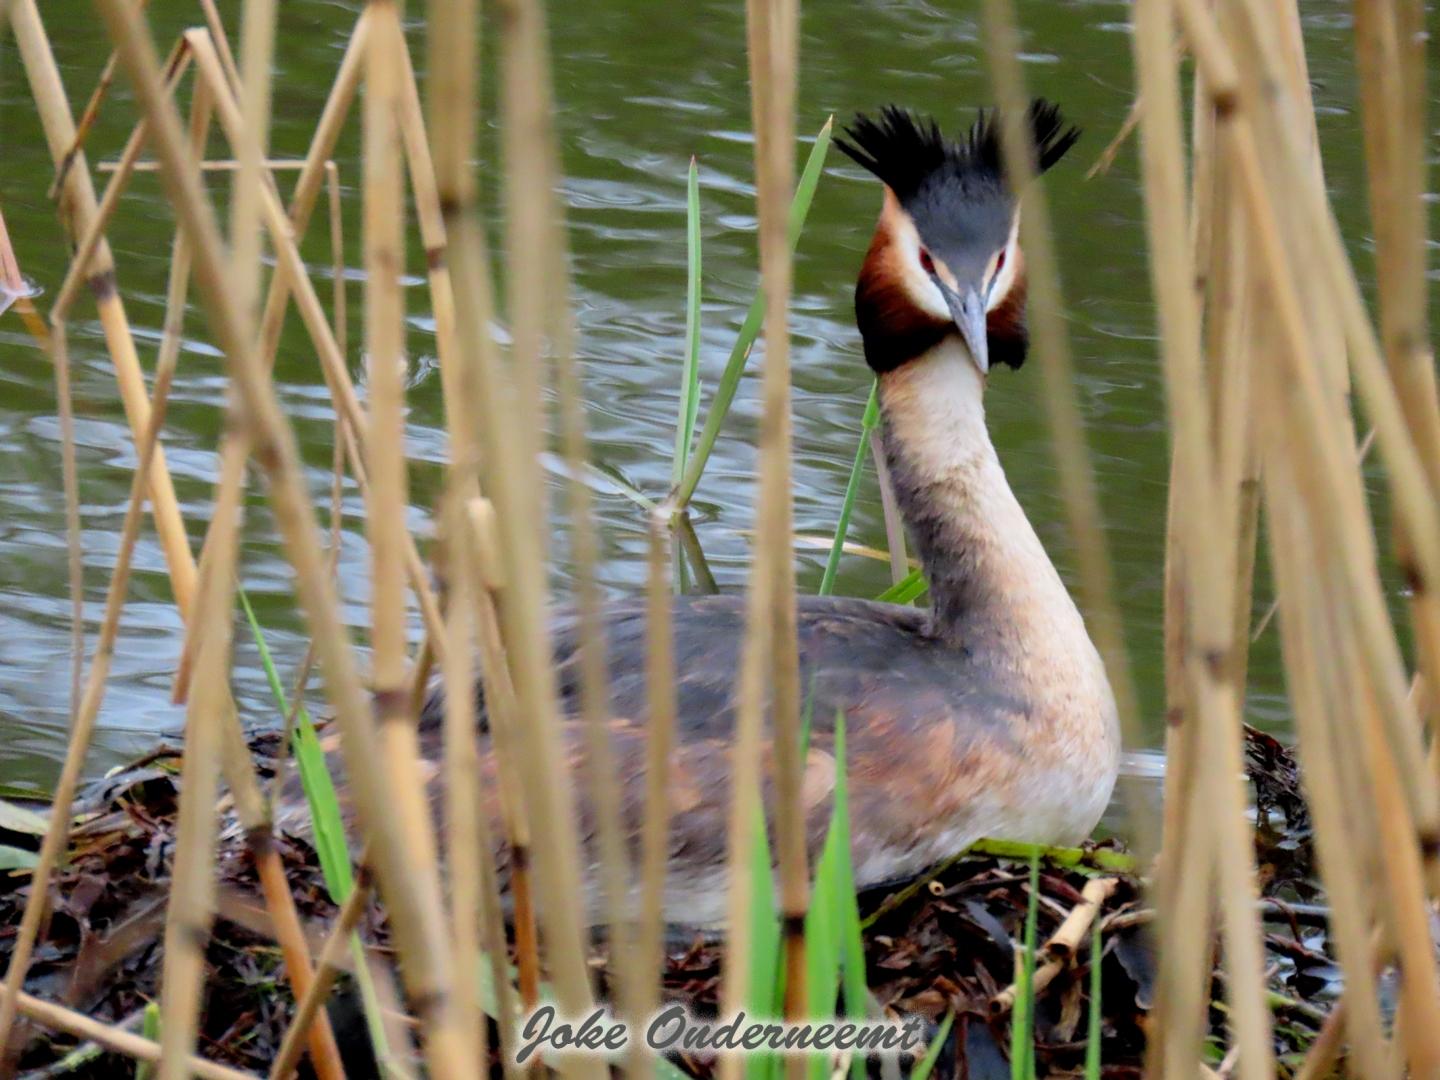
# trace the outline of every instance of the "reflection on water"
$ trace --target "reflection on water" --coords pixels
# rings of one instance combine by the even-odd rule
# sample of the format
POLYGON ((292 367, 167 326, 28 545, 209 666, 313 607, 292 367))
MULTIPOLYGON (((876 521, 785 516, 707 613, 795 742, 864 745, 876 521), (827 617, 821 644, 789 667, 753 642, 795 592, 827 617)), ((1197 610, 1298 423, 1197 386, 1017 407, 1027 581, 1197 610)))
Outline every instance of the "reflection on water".
MULTIPOLYGON (((618 593, 641 586, 646 523, 624 485, 658 496, 668 485, 684 328, 686 165, 697 155, 702 188, 704 265, 703 379, 712 387, 757 282, 742 6, 729 1, 593 0, 581 16, 557 4, 553 43, 580 352, 596 466, 616 483, 597 482, 604 587, 618 593)), ((1160 622, 1166 447, 1133 152, 1127 147, 1110 173, 1087 182, 1083 174, 1130 109, 1128 5, 1114 0, 1037 0, 1024 6, 1031 88, 1060 102, 1088 136, 1048 181, 1067 286, 1082 405, 1090 428, 1130 645, 1154 744, 1161 740, 1160 622)), ((0 785, 39 790, 52 781, 64 742, 68 688, 68 613, 58 435, 49 367, 13 316, 0 320, 0 731, 0 785)), ((879 203, 875 185, 833 154, 797 255, 794 311, 796 528, 828 534, 845 484, 868 384, 850 314, 851 285, 879 203)), ((947 127, 963 125, 988 95, 974 21, 923 1, 828 0, 804 12, 798 131, 814 133, 828 116, 893 101, 936 113, 947 127)), ((182 717, 168 697, 181 636, 159 548, 143 536, 91 770, 99 770, 176 732, 182 717)), ((95 632, 135 458, 92 310, 82 306, 73 333, 89 631, 95 632)), ((24 273, 53 294, 64 274, 66 247, 45 193, 53 174, 12 42, 0 40, 0 199, 24 273)), ((299 0, 283 6, 272 147, 277 157, 303 153, 356 12, 354 5, 299 0)), ((721 589, 741 586, 749 554, 758 382, 747 378, 696 499, 696 534, 721 589)), ((196 544, 208 517, 223 382, 218 359, 193 315, 164 435, 169 464, 196 544)), ((1363 233, 1362 174, 1351 62, 1343 50, 1349 9, 1338 0, 1305 4, 1329 178, 1349 236, 1363 233)), ((1037 399, 1037 371, 998 374, 990 398, 991 427, 1014 486, 1063 572, 1072 566, 1037 399)), ((171 226, 154 175, 138 177, 111 230, 123 293, 147 367, 158 340, 171 226)), ((446 447, 419 237, 412 238, 410 430, 416 531, 424 537, 446 447)), ((296 664, 303 642, 268 510, 256 495, 247 522, 243 579, 283 665, 296 664)), ((302 329, 290 320, 276 371, 318 493, 328 490, 332 411, 302 329)), ((108 50, 87 0, 51 0, 43 9, 72 101, 85 100, 108 50)), ((1268 727, 1285 723, 1273 634, 1260 642, 1252 667, 1252 718, 1268 727)), ((345 533, 340 565, 347 620, 362 627, 366 618, 366 548, 357 523, 345 533)), ((359 267, 358 122, 339 146, 349 264, 359 267)), ((249 723, 275 718, 252 650, 240 634, 235 689, 249 723)), ((131 109, 122 88, 105 110, 91 140, 92 161, 117 154, 131 109)), ((885 565, 854 556, 842 563, 839 591, 871 596, 889 584, 885 565)), ((873 476, 867 476, 850 537, 873 546, 884 541, 873 476)), ((184 27, 188 5, 167 3, 150 12, 157 35, 167 40, 184 27)), ((328 294, 328 241, 320 224, 304 248, 328 294)), ((557 592, 568 590, 566 536, 557 530, 550 545, 557 592)), ((825 552, 800 549, 801 588, 816 588, 825 552)), ((363 340, 354 289, 349 341, 363 340)), ((359 523, 361 503, 351 487, 345 511, 359 523)), ((491 199, 499 181, 481 170, 491 199)))

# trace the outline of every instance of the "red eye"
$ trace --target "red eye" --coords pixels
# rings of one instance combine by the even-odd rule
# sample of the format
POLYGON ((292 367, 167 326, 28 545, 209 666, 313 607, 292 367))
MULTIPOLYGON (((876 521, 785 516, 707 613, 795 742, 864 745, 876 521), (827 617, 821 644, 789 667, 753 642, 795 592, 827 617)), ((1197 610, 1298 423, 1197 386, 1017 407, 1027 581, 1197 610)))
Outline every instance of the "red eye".
POLYGON ((935 275, 935 268, 933 260, 928 251, 922 248, 919 253, 919 256, 922 267, 927 274, 935 275))
POLYGON ((997 259, 995 269, 995 273, 997 274, 1004 268, 1006 260, 1006 252, 1003 248, 997 259))

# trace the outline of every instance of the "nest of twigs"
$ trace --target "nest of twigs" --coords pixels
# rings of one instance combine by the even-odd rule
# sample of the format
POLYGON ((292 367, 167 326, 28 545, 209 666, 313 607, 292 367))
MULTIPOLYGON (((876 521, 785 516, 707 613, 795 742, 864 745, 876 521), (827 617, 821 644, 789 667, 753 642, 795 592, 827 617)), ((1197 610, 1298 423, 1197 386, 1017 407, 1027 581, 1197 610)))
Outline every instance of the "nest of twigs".
MULTIPOLYGON (((1024 861, 981 855, 960 858, 918 880, 869 891, 861 897, 868 982, 876 1007, 890 1014, 924 1015, 936 1030, 947 1014, 955 1014, 933 1076, 1008 1077, 1014 986, 1029 902, 1030 868, 1024 861)), ((147 1003, 157 1000, 172 840, 179 758, 162 752, 92 789, 64 871, 56 879, 49 922, 27 980, 27 990, 105 1021, 138 1029, 147 1003)), ((1108 845, 1071 866, 1042 861, 1038 875, 1033 1027, 1038 1075, 1080 1074, 1084 1063, 1092 1008, 1093 930, 1099 928, 1101 1058, 1106 1076, 1140 1075, 1155 978, 1152 917, 1134 877, 1112 870, 1117 861, 1108 845)), ((1298 1059, 1318 1035, 1333 1004, 1337 972, 1314 891, 1307 820, 1290 754, 1270 737, 1251 732, 1249 762, 1257 793, 1257 850, 1262 871, 1277 1049, 1281 1063, 1298 1059)), ((208 998, 202 1010, 201 1054, 240 1068, 263 1071, 275 1056, 293 1005, 246 853, 238 845, 222 854, 219 910, 208 952, 208 998)), ((8 1054, 22 1076, 115 1076, 123 1060, 24 1022, 18 1026, 8 1054)), ((665 996, 705 1015, 716 1011, 725 946, 699 939, 670 949, 663 983, 665 996)), ((305 843, 282 838, 282 849, 300 909, 317 948, 335 911, 325 892, 314 854, 305 843)), ((370 1075, 363 1025, 342 981, 332 1013, 351 1077, 370 1075)), ((6 960, 30 884, 25 873, 13 873, 0 879, 0 964, 6 960)), ((1224 1046, 1224 983, 1217 969, 1211 982, 1213 1046, 1224 1046)), ((362 929, 376 956, 386 961, 386 927, 378 916, 362 929)), ((686 1057, 675 1063, 697 1076, 710 1075, 714 1059, 686 1057)), ((269 735, 253 747, 262 756, 276 747, 269 735)), ((593 959, 604 989, 603 943, 593 959)))

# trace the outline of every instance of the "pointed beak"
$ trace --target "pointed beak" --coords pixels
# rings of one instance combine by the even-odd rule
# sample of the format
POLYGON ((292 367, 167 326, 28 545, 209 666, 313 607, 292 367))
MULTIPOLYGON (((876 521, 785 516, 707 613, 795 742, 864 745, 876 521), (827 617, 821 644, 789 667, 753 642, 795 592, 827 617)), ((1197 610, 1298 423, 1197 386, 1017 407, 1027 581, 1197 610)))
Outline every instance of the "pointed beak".
POLYGON ((982 375, 987 374, 989 366, 986 309, 985 301, 975 286, 963 286, 960 292, 953 291, 947 287, 942 288, 949 310, 973 361, 982 375))

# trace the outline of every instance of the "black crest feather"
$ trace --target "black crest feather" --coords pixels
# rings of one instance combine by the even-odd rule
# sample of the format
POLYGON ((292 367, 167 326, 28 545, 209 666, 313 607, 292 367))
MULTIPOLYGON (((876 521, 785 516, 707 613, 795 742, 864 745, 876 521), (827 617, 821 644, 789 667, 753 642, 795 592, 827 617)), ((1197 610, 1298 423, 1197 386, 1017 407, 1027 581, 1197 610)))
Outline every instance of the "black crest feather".
MULTIPOLYGON (((973 179, 1002 183, 1003 175, 999 110, 982 110, 970 129, 958 139, 946 139, 932 118, 920 116, 892 104, 881 108, 877 119, 859 113, 835 144, 854 161, 888 185, 903 202, 916 192, 928 179, 939 174, 956 180, 973 179)), ((1027 111, 1039 172, 1044 172, 1057 163, 1079 138, 1079 129, 1065 123, 1056 105, 1043 99, 1035 99, 1027 111)))

